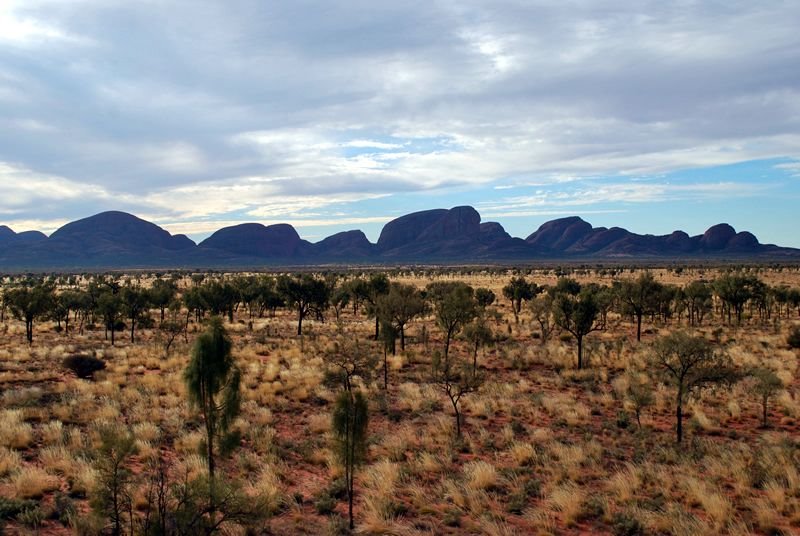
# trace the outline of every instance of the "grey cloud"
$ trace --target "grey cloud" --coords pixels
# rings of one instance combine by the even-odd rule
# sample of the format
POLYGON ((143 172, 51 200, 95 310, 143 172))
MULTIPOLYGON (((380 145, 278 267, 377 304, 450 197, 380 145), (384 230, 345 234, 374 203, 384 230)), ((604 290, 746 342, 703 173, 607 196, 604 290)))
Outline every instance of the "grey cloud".
POLYGON ((504 177, 573 173, 586 175, 665 171, 695 165, 800 154, 800 70, 799 5, 790 3, 716 2, 518 2, 512 1, 352 2, 111 2, 33 0, 16 4, 16 14, 58 30, 68 37, 0 45, 0 161, 81 183, 102 185, 121 205, 170 212, 147 199, 174 194, 175 213, 183 211, 180 188, 204 182, 232 184, 244 177, 290 177, 263 195, 290 196, 396 192, 488 181, 504 177), (395 134, 410 138, 432 136, 454 144, 367 162, 347 158, 338 142, 395 134), (268 148, 235 142, 245 133, 274 132, 279 138, 268 148), (291 132, 312 133, 311 139, 291 139, 291 132))

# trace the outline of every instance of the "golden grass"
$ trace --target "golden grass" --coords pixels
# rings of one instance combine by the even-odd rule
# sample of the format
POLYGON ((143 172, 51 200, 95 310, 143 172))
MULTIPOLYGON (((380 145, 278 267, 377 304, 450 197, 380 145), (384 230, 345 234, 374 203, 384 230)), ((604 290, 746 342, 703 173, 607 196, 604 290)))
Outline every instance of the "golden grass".
POLYGON ((45 493, 53 491, 60 487, 60 483, 58 478, 49 474, 43 469, 33 466, 25 466, 11 476, 9 482, 14 492, 15 497, 23 499, 40 499, 45 493))
POLYGON ((31 445, 34 439, 33 430, 31 425, 23 421, 23 411, 15 409, 7 409, 0 412, 0 446, 17 449, 24 449, 31 445))

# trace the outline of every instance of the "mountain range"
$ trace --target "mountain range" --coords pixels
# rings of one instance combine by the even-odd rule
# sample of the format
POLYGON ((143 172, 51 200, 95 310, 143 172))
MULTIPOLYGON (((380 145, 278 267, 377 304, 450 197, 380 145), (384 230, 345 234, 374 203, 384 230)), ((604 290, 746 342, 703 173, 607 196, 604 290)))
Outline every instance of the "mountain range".
POLYGON ((800 260, 800 249, 761 244, 751 232, 738 232, 725 222, 714 226, 701 235, 691 236, 679 230, 667 235, 640 235, 619 227, 596 227, 576 216, 547 221, 525 239, 513 237, 497 222, 481 222, 481 216, 473 207, 461 206, 450 209, 434 209, 404 215, 384 225, 377 243, 371 243, 362 231, 356 230, 338 233, 314 243, 302 239, 292 225, 247 223, 220 229, 198 244, 184 235, 173 235, 155 224, 123 212, 106 212, 66 224, 48 236, 37 231, 17 232, 0 225, 0 271, 142 268, 205 268, 350 264, 510 263, 531 261, 582 260, 650 261, 691 259, 740 260, 800 260))

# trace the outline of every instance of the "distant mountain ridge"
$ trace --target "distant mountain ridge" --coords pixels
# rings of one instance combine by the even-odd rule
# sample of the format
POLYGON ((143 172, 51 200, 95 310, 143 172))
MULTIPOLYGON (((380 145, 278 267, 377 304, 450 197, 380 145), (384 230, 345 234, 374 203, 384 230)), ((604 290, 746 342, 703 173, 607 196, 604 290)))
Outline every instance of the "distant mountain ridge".
POLYGON ((459 206, 449 209, 434 209, 407 214, 386 223, 375 245, 359 230, 340 232, 315 243, 304 240, 291 225, 246 223, 220 229, 197 245, 185 235, 173 235, 155 224, 123 212, 105 212, 66 224, 48 237, 37 231, 17 233, 5 226, 0 226, 0 270, 12 271, 35 270, 73 270, 110 268, 195 268, 252 267, 282 265, 434 263, 474 263, 578 260, 763 259, 800 260, 800 250, 763 244, 750 232, 738 232, 730 225, 723 223, 711 227, 703 235, 691 236, 680 230, 667 235, 639 235, 620 227, 595 227, 576 216, 547 221, 525 239, 511 237, 498 222, 482 222, 480 214, 471 206, 459 206))

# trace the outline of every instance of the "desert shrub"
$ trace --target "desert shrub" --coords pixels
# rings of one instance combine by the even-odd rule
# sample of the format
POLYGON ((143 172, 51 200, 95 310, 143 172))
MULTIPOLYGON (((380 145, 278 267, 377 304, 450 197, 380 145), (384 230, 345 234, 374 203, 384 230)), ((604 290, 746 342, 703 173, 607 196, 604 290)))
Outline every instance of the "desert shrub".
POLYGON ((95 357, 86 355, 72 355, 64 359, 63 363, 64 367, 73 372, 78 378, 85 379, 92 379, 95 373, 101 370, 105 369, 105 362, 95 357))
POLYGON ((65 493, 57 492, 54 500, 51 518, 52 517, 57 519, 65 526, 70 525, 77 515, 77 508, 74 500, 72 499, 65 493))
POLYGON ((32 510, 38 506, 37 501, 8 498, 0 496, 0 520, 8 520, 15 519, 20 514, 28 510, 32 510))
POLYGON ((643 536, 646 532, 644 527, 638 519, 630 514, 618 512, 612 517, 612 531, 615 536, 643 536))
POLYGON ((347 484, 345 478, 337 478, 326 488, 320 491, 315 497, 314 502, 314 506, 317 512, 322 515, 328 515, 334 512, 336 505, 338 501, 347 497, 347 484))
POLYGON ((797 326, 792 329, 787 337, 787 343, 791 349, 796 349, 800 348, 800 326, 797 326))

